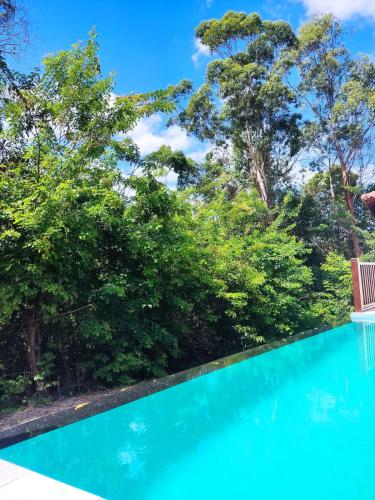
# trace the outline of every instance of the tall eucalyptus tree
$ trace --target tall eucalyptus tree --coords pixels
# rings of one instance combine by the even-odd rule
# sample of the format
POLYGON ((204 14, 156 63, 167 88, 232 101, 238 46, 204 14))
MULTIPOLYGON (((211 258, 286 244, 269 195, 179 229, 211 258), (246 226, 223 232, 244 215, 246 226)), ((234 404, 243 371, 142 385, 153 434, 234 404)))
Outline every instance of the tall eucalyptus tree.
POLYGON ((288 22, 278 21, 274 22, 262 20, 258 14, 251 14, 228 12, 221 18, 202 22, 196 29, 196 36, 204 45, 208 46, 215 59, 208 64, 205 82, 191 98, 185 110, 180 115, 180 124, 190 132, 202 139, 208 139, 219 145, 226 145, 232 149, 232 161, 241 172, 244 180, 249 181, 255 186, 267 207, 272 207, 275 202, 278 189, 287 179, 295 163, 301 144, 301 138, 299 125, 300 115, 294 111, 295 94, 284 81, 285 74, 289 71, 290 66, 283 54, 296 46, 298 40, 288 22))
MULTIPOLYGON (((300 78, 298 92, 307 105, 310 119, 305 131, 316 161, 320 162, 320 168, 332 173, 335 164, 340 165, 345 204, 351 224, 349 232, 355 256, 361 255, 361 246, 356 228, 357 224, 355 213, 355 198, 359 192, 358 187, 353 184, 353 180, 362 178, 372 156, 372 142, 375 124, 375 66, 368 58, 354 59, 344 44, 342 24, 331 15, 316 18, 302 26, 299 32, 299 46, 296 52, 300 78)), ((336 194, 332 184, 331 194, 334 198, 336 194)))

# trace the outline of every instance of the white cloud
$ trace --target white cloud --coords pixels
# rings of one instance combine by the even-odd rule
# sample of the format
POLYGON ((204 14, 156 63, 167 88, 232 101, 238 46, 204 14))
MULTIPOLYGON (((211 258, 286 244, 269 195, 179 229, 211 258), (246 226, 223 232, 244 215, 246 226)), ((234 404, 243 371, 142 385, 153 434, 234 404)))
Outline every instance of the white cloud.
POLYGON ((206 155, 211 149, 210 145, 206 147, 189 153, 188 152, 188 156, 193 160, 197 162, 201 162, 205 159, 206 155))
POLYGON ((163 145, 169 145, 173 149, 185 151, 193 146, 193 141, 184 130, 177 126, 165 127, 161 115, 156 114, 141 120, 129 135, 139 147, 142 155, 146 155, 158 149, 163 145))
POLYGON ((161 177, 158 178, 159 181, 162 182, 172 189, 175 189, 177 184, 178 176, 174 171, 169 171, 165 176, 161 177))
POLYGON ((214 0, 200 0, 199 5, 200 3, 200 9, 204 11, 204 10, 209 9, 212 5, 214 0))
POLYGON ((194 52, 192 56, 192 60, 196 66, 198 65, 199 61, 202 57, 207 57, 210 55, 210 51, 209 47, 203 44, 200 39, 195 39, 194 43, 196 51, 194 52))
MULTIPOLYGON (((146 155, 158 149, 163 145, 169 145, 172 149, 182 151, 194 160, 198 162, 204 160, 205 156, 208 153, 210 146, 190 136, 181 128, 175 125, 168 127, 165 126, 165 121, 162 116, 157 113, 149 117, 143 118, 129 134, 129 135, 138 146, 140 150, 141 156, 146 155)), ((166 176, 160 179, 164 183, 173 188, 176 184, 177 176, 174 172, 169 172, 166 176)))
POLYGON ((309 180, 316 172, 313 172, 309 167, 306 161, 304 162, 297 161, 293 167, 290 173, 290 177, 294 186, 300 188, 308 182, 309 180))
POLYGON ((373 185, 375 177, 375 165, 370 163, 367 167, 362 170, 364 171, 359 172, 360 176, 360 181, 366 189, 369 185, 373 185))
POLYGON ((355 15, 364 16, 370 16, 375 18, 375 0, 329 0, 331 1, 323 0, 299 0, 306 8, 309 15, 320 13, 325 13, 330 12, 342 19, 347 19, 355 15))
MULTIPOLYGON (((176 189, 177 184, 178 176, 174 171, 170 170, 170 171, 165 174, 165 175, 157 177, 158 180, 166 185, 172 189, 176 189)), ((131 172, 131 175, 136 177, 140 177, 144 174, 144 170, 140 167, 135 170, 131 172)), ((134 196, 136 192, 135 190, 131 188, 127 188, 127 193, 126 191, 127 196, 132 197, 134 196)), ((129 172, 125 174, 125 175, 129 175, 129 172)))

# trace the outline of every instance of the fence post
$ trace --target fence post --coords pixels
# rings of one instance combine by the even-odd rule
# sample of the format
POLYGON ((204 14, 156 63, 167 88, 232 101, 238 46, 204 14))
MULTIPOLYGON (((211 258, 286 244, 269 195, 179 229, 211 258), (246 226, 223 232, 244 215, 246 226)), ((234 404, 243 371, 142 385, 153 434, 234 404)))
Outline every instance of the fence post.
POLYGON ((353 284, 354 302, 355 312, 362 312, 363 308, 362 307, 361 288, 360 279, 360 266, 359 259, 353 257, 351 260, 352 278, 353 284))

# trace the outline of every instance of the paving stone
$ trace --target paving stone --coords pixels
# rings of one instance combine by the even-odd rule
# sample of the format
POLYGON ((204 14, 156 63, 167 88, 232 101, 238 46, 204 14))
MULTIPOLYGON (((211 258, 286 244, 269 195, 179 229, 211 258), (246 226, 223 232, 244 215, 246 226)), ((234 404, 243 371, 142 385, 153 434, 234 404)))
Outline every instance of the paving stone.
POLYGON ((10 463, 0 459, 0 500, 95 500, 104 500, 99 497, 48 477, 10 463))

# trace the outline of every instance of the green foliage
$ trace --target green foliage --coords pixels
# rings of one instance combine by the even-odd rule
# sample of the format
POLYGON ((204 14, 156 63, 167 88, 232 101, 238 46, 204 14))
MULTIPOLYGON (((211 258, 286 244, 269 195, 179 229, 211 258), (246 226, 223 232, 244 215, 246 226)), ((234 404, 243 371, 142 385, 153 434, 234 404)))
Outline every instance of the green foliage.
POLYGON ((349 321, 353 298, 352 285, 352 279, 350 265, 350 261, 335 253, 329 253, 321 267, 321 273, 322 291, 315 293, 312 305, 312 313, 321 325, 333 325, 345 321, 349 321))
MULTIPOLYGON (((300 73, 299 94, 310 107, 311 117, 305 126, 304 134, 309 147, 316 152, 312 163, 316 165, 327 165, 329 171, 336 162, 339 166, 341 173, 341 193, 350 221, 349 231, 355 256, 359 257, 361 252, 360 240, 355 228, 358 224, 355 211, 355 198, 361 187, 362 177, 356 184, 357 171, 361 178, 371 161, 374 127, 375 65, 369 58, 353 59, 344 44, 342 23, 330 14, 315 18, 300 28, 298 49, 293 52, 300 73)), ((333 196, 337 195, 332 187, 333 196)))
POLYGON ((210 48, 212 54, 220 56, 208 64, 205 83, 191 98, 184 112, 179 115, 179 123, 189 131, 202 139, 211 139, 218 145, 226 145, 229 141, 233 146, 233 162, 243 178, 250 180, 267 206, 273 206, 276 200, 275 194, 280 187, 287 183, 294 159, 301 147, 299 124, 300 115, 293 110, 295 95, 285 81, 285 76, 289 68, 282 54, 296 46, 297 40, 292 28, 284 21, 264 21, 256 14, 247 15, 243 13, 228 12, 219 20, 204 21, 197 28, 195 36, 210 48))
POLYGON ((362 256, 361 259, 364 261, 370 262, 374 262, 375 260, 375 233, 373 232, 365 234, 366 248, 365 252, 362 256))
MULTIPOLYGON (((38 390, 43 390, 49 387, 57 386, 59 382, 51 380, 51 378, 55 370, 55 356, 51 350, 48 350, 41 355, 38 362, 38 373, 34 376, 34 380, 38 385, 38 390)), ((47 346, 48 349, 51 349, 51 346, 47 346)))
POLYGON ((297 329, 306 327, 308 320, 308 299, 306 292, 312 282, 311 271, 303 264, 307 253, 303 246, 291 233, 291 228, 283 226, 283 213, 270 224, 269 216, 257 194, 243 191, 230 200, 226 200, 222 192, 207 205, 203 205, 197 213, 202 248, 206 248, 213 259, 213 279, 220 287, 216 294, 224 302, 216 304, 221 311, 224 307, 226 333, 220 325, 223 334, 229 337, 237 348, 252 345, 256 341, 288 335, 297 329), (232 330, 237 332, 238 336, 233 338, 232 330))
MULTIPOLYGON (((23 375, 19 374, 12 378, 7 378, 4 373, 0 377, 0 412, 3 408, 16 407, 25 402, 25 397, 27 392, 30 385, 28 378, 23 375)), ((3 365, 0 365, 0 369, 3 373, 4 370, 3 365)))
MULTIPOLYGON (((349 259, 352 255, 352 249, 351 234, 353 230, 351 217, 346 206, 344 192, 341 182, 341 172, 340 167, 333 167, 327 172, 316 173, 308 181, 299 197, 301 202, 301 208, 297 223, 296 234, 312 249, 321 262, 330 252, 337 252, 349 259)), ((353 202, 357 225, 356 233, 362 240, 366 239, 366 230, 373 230, 373 225, 369 212, 365 209, 359 197, 356 197, 353 202)), ((356 184, 356 179, 353 174, 352 184, 356 184)))
POLYGON ((144 172, 152 175, 162 177, 171 172, 177 173, 178 177, 177 185, 181 190, 188 184, 190 179, 197 173, 197 166, 191 159, 186 157, 181 151, 173 151, 170 146, 161 146, 160 149, 146 156, 142 162, 142 167, 144 172))
MULTIPOLYGON (((168 356, 177 352, 173 318, 167 323, 168 304, 182 310, 187 307, 175 288, 169 293, 167 282, 177 283, 181 270, 178 262, 168 271, 167 256, 172 259, 170 251, 179 252, 179 243, 185 244, 176 233, 174 218, 178 216, 179 207, 175 197, 150 174, 127 181, 117 167, 117 161, 140 162, 136 147, 129 138, 118 139, 119 134, 126 134, 140 118, 156 111, 173 110, 175 97, 184 90, 182 86, 140 95, 112 98, 113 80, 101 76, 95 39, 93 34, 87 45, 75 45, 72 49, 46 58, 44 72, 34 77, 30 85, 4 97, 1 103, 1 115, 8 125, 1 133, 9 154, 1 163, 0 192, 0 326, 19 343, 27 343, 29 367, 34 381, 43 386, 62 374, 68 383, 74 373, 112 383, 128 379, 126 374, 159 375, 167 364, 168 356), (129 186, 137 192, 133 200, 124 194, 129 186), (161 314, 152 311, 164 302, 166 306, 161 314)), ((165 151, 163 161, 183 175, 184 159, 181 154, 165 151)), ((23 355, 19 352, 17 356, 19 364, 23 355)))

